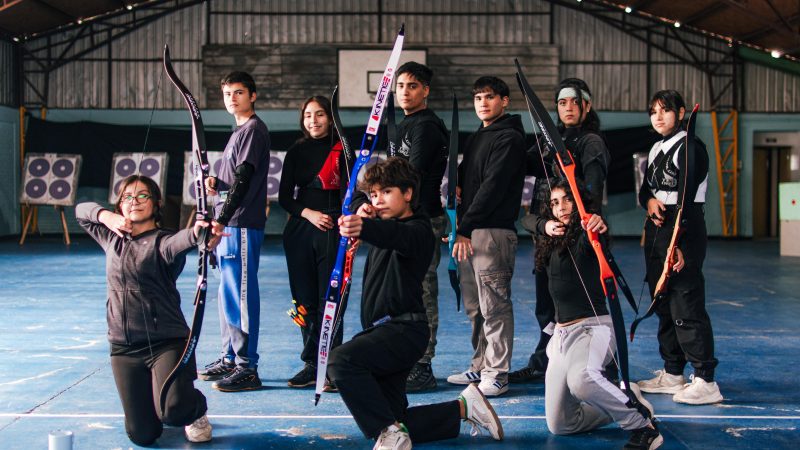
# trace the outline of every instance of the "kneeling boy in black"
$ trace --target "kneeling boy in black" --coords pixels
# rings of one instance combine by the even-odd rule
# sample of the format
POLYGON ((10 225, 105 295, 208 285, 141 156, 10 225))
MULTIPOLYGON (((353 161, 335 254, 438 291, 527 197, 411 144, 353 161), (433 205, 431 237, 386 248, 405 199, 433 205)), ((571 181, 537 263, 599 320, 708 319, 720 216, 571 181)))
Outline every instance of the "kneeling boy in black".
POLYGON ((429 217, 414 213, 420 177, 406 160, 399 158, 390 158, 367 169, 360 188, 369 193, 371 204, 362 205, 357 214, 339 217, 340 236, 358 238, 372 245, 365 265, 362 291, 361 320, 364 331, 332 351, 327 373, 338 387, 342 398, 365 436, 378 439, 374 449, 411 449, 411 444, 457 437, 462 419, 488 430, 495 440, 503 439, 502 426, 490 403, 473 384, 464 390, 456 401, 408 408, 406 393, 406 379, 411 369, 425 351, 429 337, 427 318, 422 299, 422 284, 436 244, 429 217))

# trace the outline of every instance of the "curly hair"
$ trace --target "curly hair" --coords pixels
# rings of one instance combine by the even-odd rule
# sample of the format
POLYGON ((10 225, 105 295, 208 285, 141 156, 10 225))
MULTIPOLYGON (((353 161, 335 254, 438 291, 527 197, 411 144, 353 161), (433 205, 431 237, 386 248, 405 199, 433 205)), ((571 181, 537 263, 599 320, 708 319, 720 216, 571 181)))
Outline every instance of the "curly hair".
POLYGON ((363 179, 358 185, 360 190, 367 192, 374 186, 379 186, 383 188, 392 187, 397 187, 404 193, 410 188, 412 189, 411 208, 415 211, 418 203, 420 178, 418 173, 410 163, 403 158, 397 157, 391 157, 383 161, 378 162, 365 170, 363 179))
MULTIPOLYGON (((551 256, 555 251, 562 252, 575 245, 582 235, 584 231, 581 225, 581 218, 576 205, 571 213, 569 224, 567 224, 565 234, 560 236, 539 235, 536 239, 535 264, 536 269, 540 271, 544 271, 548 264, 551 256)), ((564 191, 568 198, 574 202, 572 191, 566 179, 562 178, 552 184, 550 191, 560 189, 564 191)), ((548 220, 558 220, 553 214, 549 201, 542 203, 540 209, 540 216, 548 220)), ((578 188, 581 196, 588 211, 591 211, 590 197, 585 191, 583 187, 579 184, 578 188)))

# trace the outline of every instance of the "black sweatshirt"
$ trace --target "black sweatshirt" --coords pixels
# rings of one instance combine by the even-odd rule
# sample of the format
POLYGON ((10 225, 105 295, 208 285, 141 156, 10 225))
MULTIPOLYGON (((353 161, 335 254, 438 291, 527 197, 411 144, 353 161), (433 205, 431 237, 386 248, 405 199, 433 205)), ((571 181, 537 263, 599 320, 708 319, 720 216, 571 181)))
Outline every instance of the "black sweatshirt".
POLYGON ((398 148, 398 155, 408 159, 412 166, 419 172, 421 179, 419 200, 420 211, 432 217, 438 217, 444 213, 441 200, 441 187, 444 174, 447 166, 449 134, 442 120, 432 111, 426 108, 405 117, 398 127, 398 134, 401 138, 398 148))
POLYGON ((461 188, 461 203, 458 208, 459 224, 457 233, 469 239, 474 229, 499 228, 516 231, 515 222, 519 214, 526 167, 526 150, 524 140, 524 129, 519 115, 510 115, 506 114, 487 127, 481 126, 466 142, 463 161, 459 166, 458 184, 461 188))
MULTIPOLYGON (((570 249, 562 251, 554 250, 546 268, 549 282, 548 286, 555 306, 555 316, 557 323, 566 323, 574 320, 608 314, 605 300, 605 296, 599 277, 600 272, 597 258, 585 232, 584 232, 570 249), (590 304, 587 292, 592 300, 590 304), (576 271, 576 264, 579 271, 576 271)), ((544 239, 565 239, 562 237, 548 237, 544 239)), ((600 240, 605 240, 601 234, 600 240)))
POLYGON ((108 341, 113 344, 132 346, 147 344, 169 339, 187 339, 189 330, 180 307, 180 296, 176 287, 176 281, 185 264, 185 254, 198 244, 192 229, 185 229, 175 233, 157 228, 130 238, 121 238, 98 221, 99 213, 106 209, 95 203, 81 203, 76 206, 76 217, 81 227, 100 244, 106 255, 108 341))
POLYGON ((336 190, 331 189, 327 190, 323 189, 317 177, 332 149, 330 135, 320 139, 301 139, 288 149, 284 161, 279 189, 279 203, 283 209, 293 216, 300 217, 304 207, 330 214, 337 214, 341 209, 342 199, 346 190, 348 173, 343 150, 340 155, 339 160, 340 189, 336 190), (295 187, 300 187, 295 199, 295 187))
POLYGON ((364 219, 360 238, 371 245, 365 265, 362 289, 361 322, 364 329, 368 328, 375 322, 387 316, 394 317, 406 313, 425 313, 422 297, 422 283, 433 256, 436 241, 429 218, 421 213, 404 219, 379 220, 364 219))
MULTIPOLYGON (((599 134, 579 128, 572 127, 563 129, 562 136, 565 146, 571 153, 576 162, 576 178, 581 181, 591 197, 592 211, 600 212, 610 160, 610 153, 604 140, 599 134)), ((541 183, 547 184, 546 176, 561 173, 555 155, 547 155, 545 162, 551 165, 546 172, 542 164, 542 158, 539 152, 539 146, 537 145, 528 149, 528 175, 533 175, 537 177, 537 185, 542 186, 541 183)), ((542 203, 549 204, 549 189, 536 189, 536 197, 532 203, 531 214, 523 218, 521 223, 528 231, 544 235, 547 220, 539 216, 539 208, 542 203)))

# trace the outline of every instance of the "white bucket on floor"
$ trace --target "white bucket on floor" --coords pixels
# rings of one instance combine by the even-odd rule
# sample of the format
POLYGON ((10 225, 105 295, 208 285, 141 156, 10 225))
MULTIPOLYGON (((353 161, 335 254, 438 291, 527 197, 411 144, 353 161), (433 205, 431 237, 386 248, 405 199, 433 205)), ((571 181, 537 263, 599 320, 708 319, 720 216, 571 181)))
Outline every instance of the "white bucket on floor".
POLYGON ((49 433, 48 444, 48 450, 72 450, 73 438, 73 432, 69 431, 60 430, 56 430, 49 433))

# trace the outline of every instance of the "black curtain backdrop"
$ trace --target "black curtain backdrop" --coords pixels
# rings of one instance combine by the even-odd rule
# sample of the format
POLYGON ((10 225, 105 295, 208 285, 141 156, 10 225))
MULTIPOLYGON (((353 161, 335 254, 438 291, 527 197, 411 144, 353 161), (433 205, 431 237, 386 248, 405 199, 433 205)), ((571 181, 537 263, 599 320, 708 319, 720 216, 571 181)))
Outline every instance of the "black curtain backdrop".
MULTIPOLYGON (((91 122, 52 122, 29 117, 26 139, 26 153, 59 153, 80 154, 84 158, 78 187, 108 187, 110 183, 112 155, 119 152, 142 152, 148 129, 146 125, 136 126, 114 125, 91 122)), ((608 195, 634 191, 634 183, 632 155, 637 152, 648 151, 658 137, 648 126, 604 131, 612 157, 608 178, 608 195)), ((184 152, 191 150, 191 129, 153 128, 149 130, 146 152, 165 152, 169 154, 166 195, 181 195, 182 187, 184 152)), ((286 150, 302 135, 299 131, 270 131, 272 150, 286 150)), ((208 151, 222 151, 232 131, 212 131, 206 130, 205 134, 208 151)), ((354 148, 360 145, 363 127, 347 127, 346 131, 354 148)), ((466 139, 474 129, 459 133, 460 146, 462 150, 466 139)), ((381 135, 377 148, 382 150, 385 146, 385 131, 381 135)), ((533 136, 528 135, 528 145, 536 145, 533 136)))

